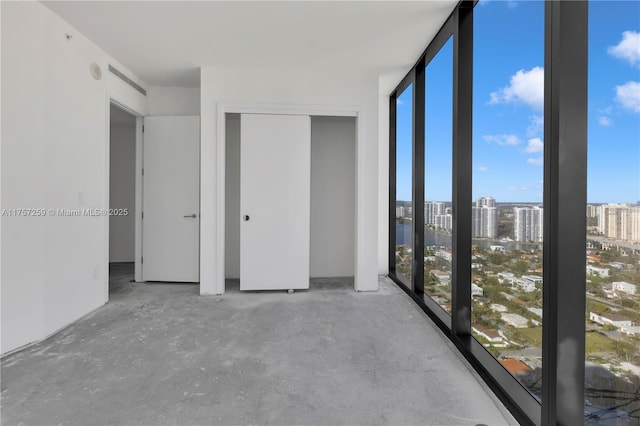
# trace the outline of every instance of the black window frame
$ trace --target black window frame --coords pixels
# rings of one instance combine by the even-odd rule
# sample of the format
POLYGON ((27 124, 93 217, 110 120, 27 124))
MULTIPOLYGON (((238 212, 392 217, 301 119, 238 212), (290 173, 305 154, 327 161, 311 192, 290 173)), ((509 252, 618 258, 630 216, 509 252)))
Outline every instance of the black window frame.
POLYGON ((472 149, 473 15, 477 1, 464 0, 459 3, 410 71, 390 95, 389 150, 389 277, 401 287, 442 330, 487 383, 521 424, 584 424, 585 321, 586 275, 585 269, 586 253, 575 247, 586 247, 586 202, 588 1, 545 1, 544 46, 544 204, 543 275, 543 367, 542 400, 534 396, 503 367, 471 334, 471 277, 472 149), (414 255, 424 251, 424 194, 425 68, 447 41, 453 36, 453 158, 452 307, 450 315, 424 293, 424 257, 414 255), (411 283, 398 277, 395 270, 396 99, 413 82, 412 188, 413 200, 413 269, 411 283))
MULTIPOLYGON (((415 74, 412 69, 403 79, 396 88, 391 96, 389 105, 390 111, 390 154, 389 159, 390 163, 389 180, 389 255, 389 269, 393 271, 394 280, 405 287, 412 288, 413 278, 411 281, 406 277, 400 273, 396 273, 396 257, 395 253, 396 235, 396 170, 397 158, 396 154, 397 142, 396 134, 397 120, 397 99, 412 85, 412 101, 415 106, 415 74)), ((415 145, 415 128, 416 116, 415 107, 412 108, 412 189, 415 184, 415 154, 414 149, 415 145)), ((412 194, 412 216, 415 212, 415 201, 413 191, 412 194)), ((415 231, 415 221, 412 220, 413 231, 415 231)), ((415 266, 415 251, 412 256, 413 260, 415 266)), ((416 245, 412 236, 412 246, 416 245)), ((413 268, 412 277, 415 272, 415 267, 413 268)), ((416 232, 411 232, 414 237, 416 232)))

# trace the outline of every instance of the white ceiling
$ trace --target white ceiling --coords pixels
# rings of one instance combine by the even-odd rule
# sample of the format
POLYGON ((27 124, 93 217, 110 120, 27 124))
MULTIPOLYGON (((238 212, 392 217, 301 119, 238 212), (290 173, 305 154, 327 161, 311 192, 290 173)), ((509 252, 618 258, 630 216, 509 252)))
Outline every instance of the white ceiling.
POLYGON ((151 86, 199 87, 199 67, 204 66, 275 68, 313 66, 350 70, 373 69, 383 72, 407 69, 412 65, 454 8, 457 0, 427 1, 45 1, 45 5, 64 19, 151 86))

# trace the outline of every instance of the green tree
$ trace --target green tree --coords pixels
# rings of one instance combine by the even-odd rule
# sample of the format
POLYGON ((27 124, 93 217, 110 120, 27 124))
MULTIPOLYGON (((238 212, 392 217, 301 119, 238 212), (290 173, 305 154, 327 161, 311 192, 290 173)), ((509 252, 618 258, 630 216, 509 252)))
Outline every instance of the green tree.
POLYGON ((501 265, 508 261, 508 257, 503 253, 498 251, 490 252, 487 256, 487 260, 491 263, 495 265, 501 265))
POLYGON ((530 266, 529 262, 523 259, 519 259, 513 264, 512 268, 512 272, 517 275, 525 275, 528 271, 530 267, 530 266))
POLYGON ((637 354, 635 345, 621 340, 615 341, 613 346, 617 356, 624 361, 631 362, 636 354, 637 354))
POLYGON ((497 276, 495 275, 488 275, 485 279, 485 285, 490 286, 500 286, 500 283, 497 276))

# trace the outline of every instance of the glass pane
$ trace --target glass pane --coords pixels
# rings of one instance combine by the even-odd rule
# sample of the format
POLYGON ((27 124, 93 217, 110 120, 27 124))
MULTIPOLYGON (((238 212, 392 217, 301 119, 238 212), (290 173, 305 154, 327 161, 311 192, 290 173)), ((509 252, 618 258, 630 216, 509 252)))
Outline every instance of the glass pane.
POLYGON ((431 297, 450 314, 451 308, 451 274, 452 244, 451 233, 453 224, 452 209, 452 174, 453 100, 453 41, 451 37, 427 66, 425 72, 425 182, 425 204, 424 208, 425 234, 424 260, 425 264, 424 279, 425 293, 431 297))
POLYGON ((406 284, 410 283, 412 275, 413 254, 412 221, 412 133, 413 126, 412 121, 412 85, 409 85, 397 99, 396 110, 396 275, 406 278, 406 284))
POLYGON ((585 423, 603 425, 640 425, 640 142, 640 4, 636 1, 589 2, 588 170, 587 243, 586 367, 585 382, 585 423))
POLYGON ((480 2, 474 10, 473 152, 472 271, 472 317, 473 335, 508 371, 539 399, 541 390, 542 344, 542 317, 543 143, 544 55, 544 3, 540 1, 511 1, 505 2, 480 2))

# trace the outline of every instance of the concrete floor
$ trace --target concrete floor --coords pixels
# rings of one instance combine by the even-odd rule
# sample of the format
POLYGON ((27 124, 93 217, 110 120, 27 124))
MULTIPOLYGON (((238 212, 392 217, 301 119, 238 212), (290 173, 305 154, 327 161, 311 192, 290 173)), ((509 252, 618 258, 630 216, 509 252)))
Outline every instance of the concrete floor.
POLYGON ((229 282, 228 293, 221 297, 199 297, 197 284, 131 284, 132 273, 128 267, 114 269, 109 304, 44 342, 2 359, 2 425, 263 425, 496 425, 517 424, 425 315, 400 289, 382 278, 377 293, 355 293, 350 280, 314 280, 311 289, 290 295, 285 292, 240 293, 236 282, 229 282))

